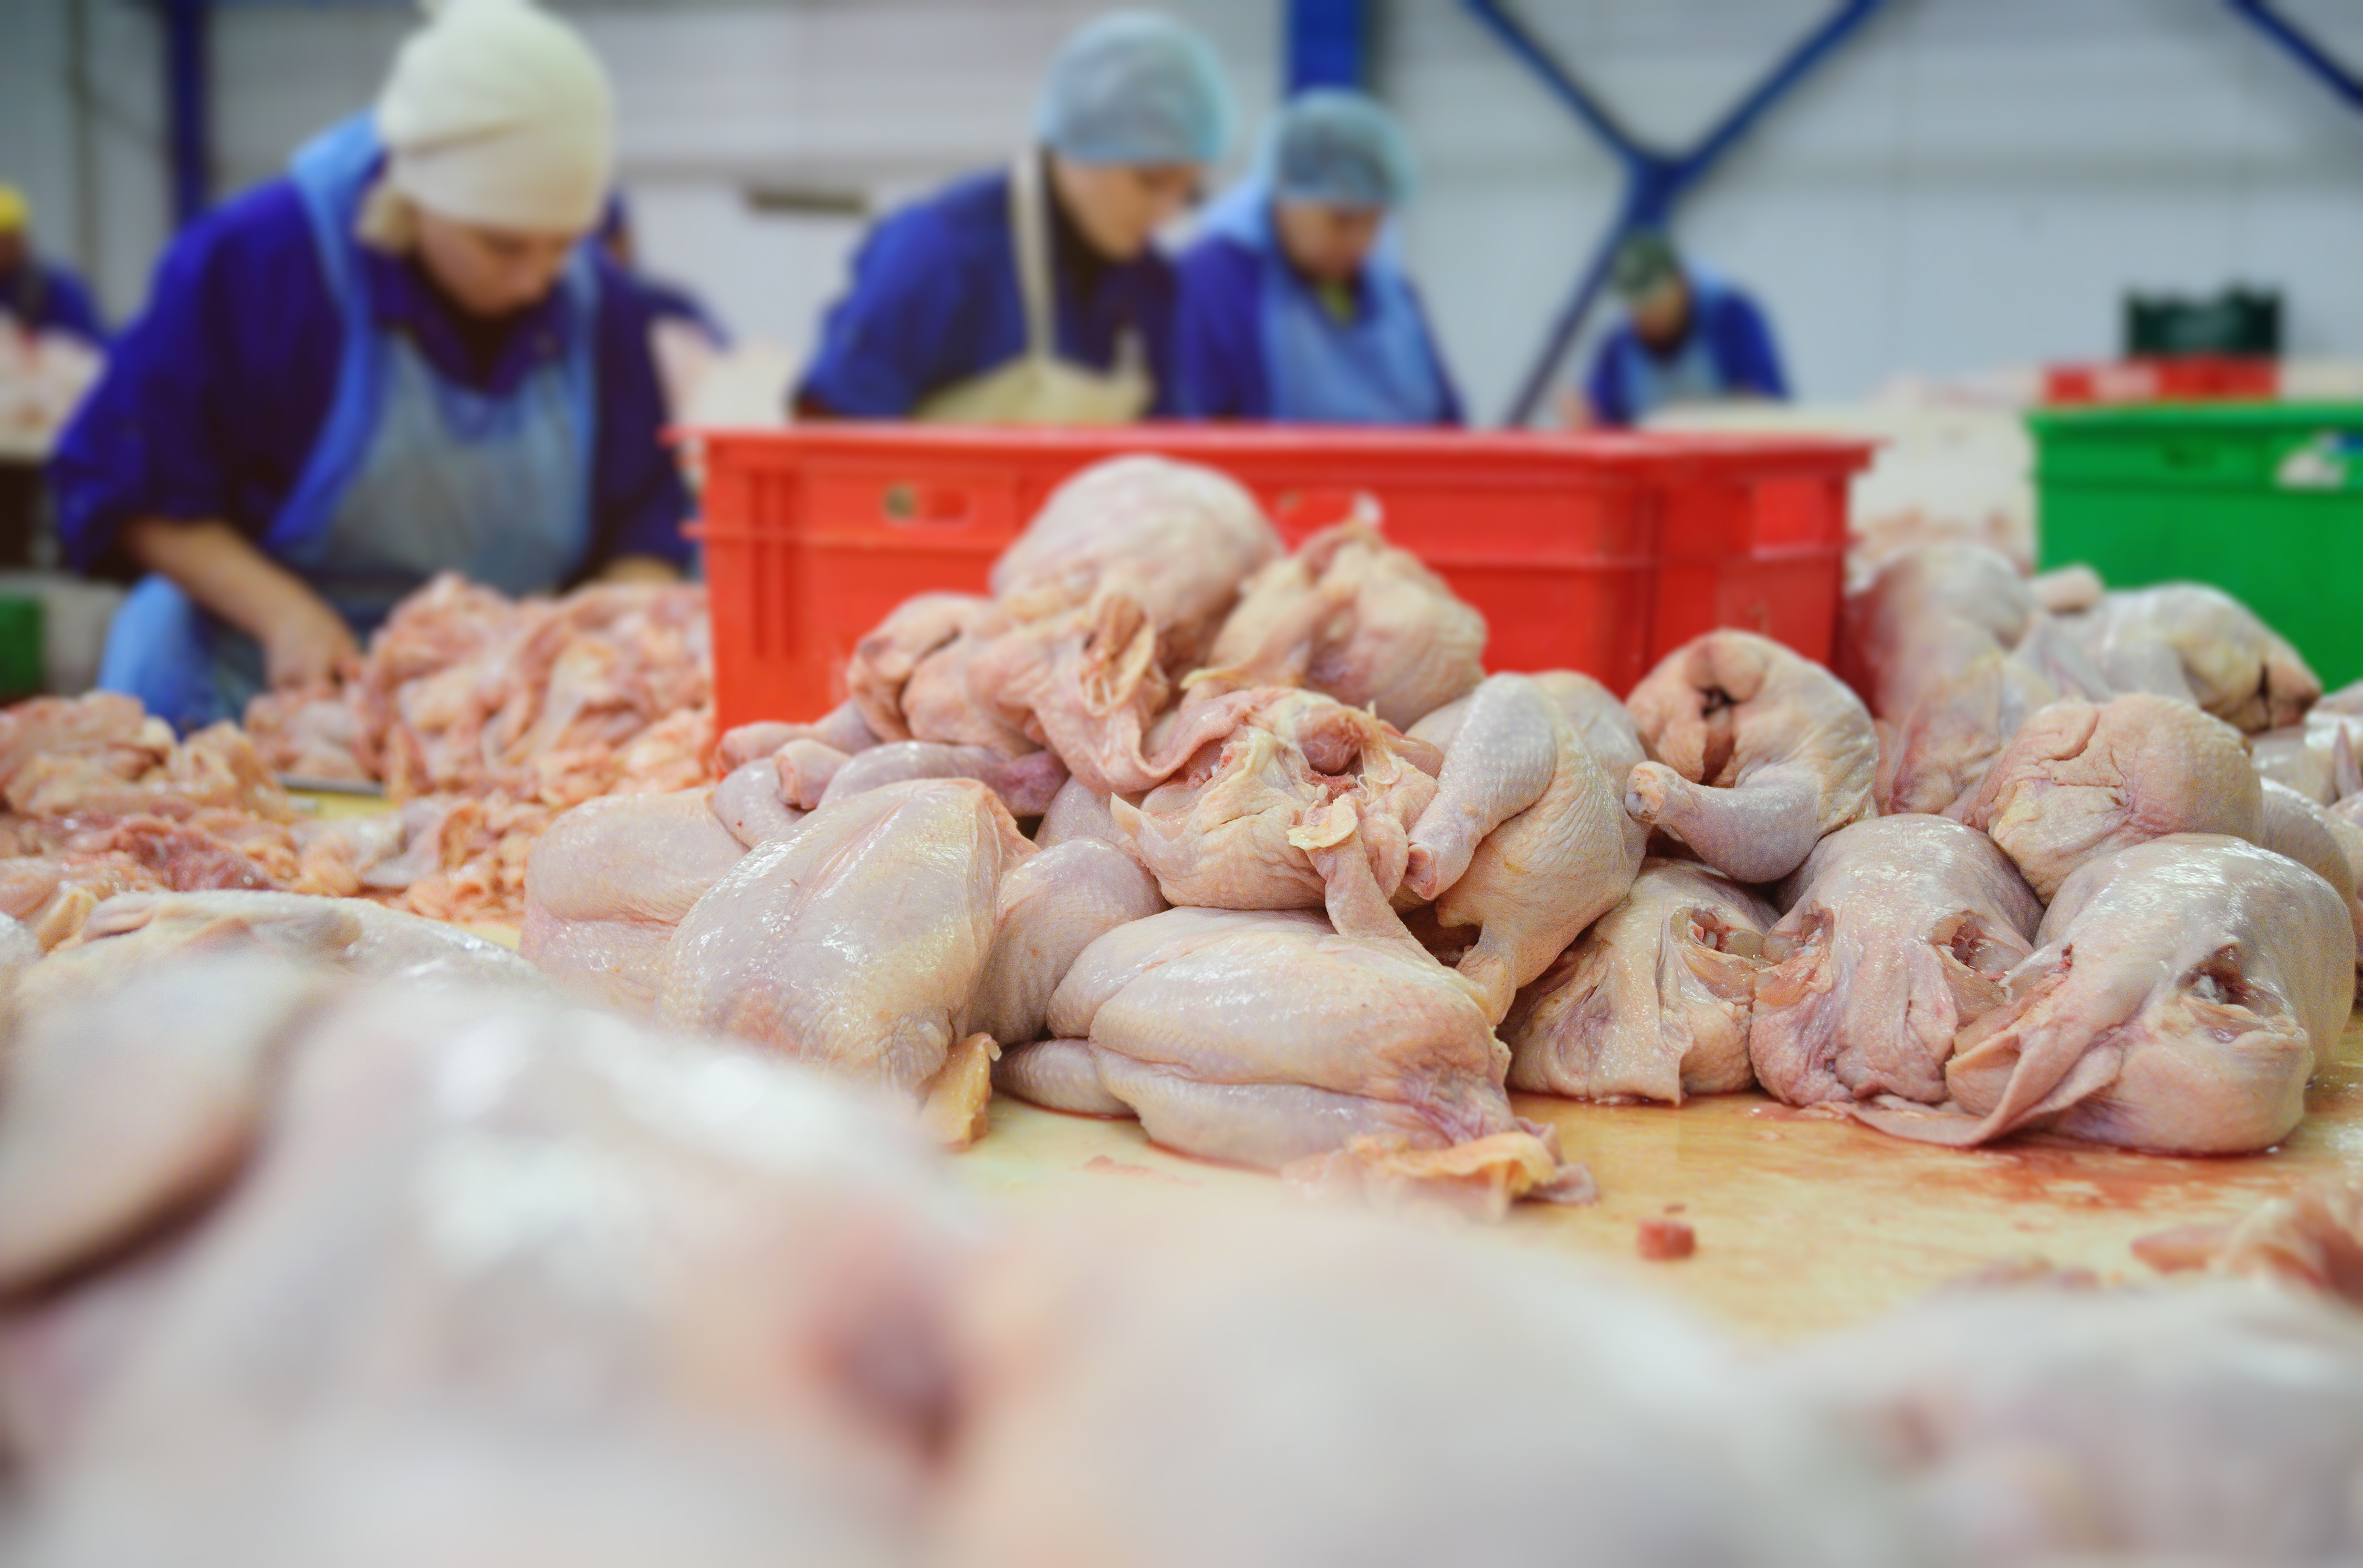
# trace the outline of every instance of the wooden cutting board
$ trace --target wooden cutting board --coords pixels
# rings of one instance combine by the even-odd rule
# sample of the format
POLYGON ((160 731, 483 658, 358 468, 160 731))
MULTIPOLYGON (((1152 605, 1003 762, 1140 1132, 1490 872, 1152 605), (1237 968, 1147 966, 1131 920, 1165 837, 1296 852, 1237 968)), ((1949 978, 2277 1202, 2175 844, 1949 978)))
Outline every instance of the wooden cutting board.
MULTIPOLYGON (((2233 1218, 2266 1196, 2319 1174, 2363 1173, 2363 1013, 2350 1019, 2339 1059, 2312 1088, 2307 1120, 2285 1144, 2259 1156, 2173 1160, 2025 1138, 1991 1151, 1951 1151, 1902 1141, 1850 1123, 1802 1116, 1758 1092, 1693 1100, 1682 1106, 1594 1106, 1539 1096, 1514 1096, 1523 1116, 1557 1124, 1567 1154, 1590 1163, 1602 1200, 1585 1209, 1523 1204, 1492 1231, 1505 1244, 1562 1251, 1676 1295, 1745 1332, 1787 1339, 1876 1315, 1997 1261, 2038 1258, 2125 1281, 2156 1277, 2127 1251, 2134 1239, 2173 1225, 2233 1218), (1636 1221, 1668 1214, 1695 1227, 1697 1251, 1685 1261, 1646 1262, 1636 1253, 1636 1221)), ((1260 1193, 1274 1204, 1302 1201, 1274 1177, 1179 1156, 1149 1145, 1136 1123, 1064 1116, 1005 1099, 994 1102, 991 1133, 954 1162, 972 1189, 1017 1200, 1088 1184, 1128 1184, 1260 1193)))
MULTIPOLYGON (((2123 1281, 2153 1277, 2127 1249, 2135 1239, 2175 1225, 2224 1219, 2315 1175, 2363 1173, 2363 1011, 2351 1017, 2338 1060, 2312 1086, 2307 1119, 2286 1143, 2258 1156, 2177 1160, 2099 1150, 2036 1137, 1986 1151, 1952 1151, 1903 1141, 1850 1123, 1802 1115, 1757 1092, 1697 1099, 1680 1107, 1592 1106, 1536 1095, 1513 1096, 1521 1115, 1558 1125, 1564 1151, 1592 1167, 1603 1196, 1588 1208, 1522 1204, 1489 1232, 1504 1244, 1562 1251, 1677 1296, 1746 1333, 1784 1339, 1878 1315, 1947 1282, 2001 1262, 2036 1259, 2123 1281), (1647 1262, 1636 1254, 1636 1224, 1651 1217, 1675 1218, 1695 1228, 1697 1251, 1685 1260, 1647 1262)), ((956 1174, 976 1192, 1013 1201, 1109 1184, 1242 1193, 1277 1205, 1304 1201, 1270 1174, 1180 1156, 1149 1144, 1137 1123, 1067 1116, 1004 1098, 993 1101, 989 1136, 953 1160, 956 1174)), ((317 796, 330 817, 387 809, 383 804, 317 796)), ((478 932, 515 947, 514 929, 479 926, 478 932)))

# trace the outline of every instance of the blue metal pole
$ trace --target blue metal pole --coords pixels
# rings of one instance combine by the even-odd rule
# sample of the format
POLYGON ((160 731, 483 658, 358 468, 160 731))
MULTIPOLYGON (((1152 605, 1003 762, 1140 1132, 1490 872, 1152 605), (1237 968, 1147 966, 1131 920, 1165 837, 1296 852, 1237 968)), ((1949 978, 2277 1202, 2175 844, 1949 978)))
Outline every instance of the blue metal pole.
POLYGON ((175 227, 186 227, 209 206, 211 180, 208 43, 210 16, 209 0, 162 0, 161 10, 166 32, 164 56, 170 173, 175 227))
POLYGON ((1369 13, 1366 0, 1290 0, 1286 12, 1287 95, 1319 86, 1360 87, 1367 79, 1369 50, 1369 13))
POLYGON ((2267 0, 2227 0, 2232 9, 2269 37, 2354 107, 2363 111, 2363 78, 2331 56, 2312 37, 2273 9, 2267 0))
POLYGON ((1680 153, 1669 153, 1642 144, 1499 0, 1465 0, 1468 8, 1569 107, 1623 164, 1625 189, 1617 217, 1598 246, 1568 302, 1555 317, 1544 346, 1522 384, 1506 422, 1514 427, 1529 422, 1548 394, 1561 362, 1604 285, 1608 266, 1619 243, 1636 228, 1665 226, 1674 206, 1780 98, 1791 91, 1882 6, 1886 0, 1848 0, 1786 55, 1694 148, 1680 153))

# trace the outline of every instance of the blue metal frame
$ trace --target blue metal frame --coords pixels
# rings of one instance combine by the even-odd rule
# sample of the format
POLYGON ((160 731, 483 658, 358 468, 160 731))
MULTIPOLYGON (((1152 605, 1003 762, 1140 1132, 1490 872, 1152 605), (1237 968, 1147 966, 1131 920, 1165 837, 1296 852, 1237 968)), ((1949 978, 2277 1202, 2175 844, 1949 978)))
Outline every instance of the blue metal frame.
POLYGON ((1614 252, 1624 239, 1636 228, 1665 227, 1677 202, 1699 183, 1766 112, 1882 8, 1886 0, 1843 0, 1831 16, 1790 51, 1692 148, 1673 152, 1647 146, 1630 132, 1499 0, 1463 0, 1469 10, 1544 83, 1624 165, 1625 191, 1619 211, 1559 316, 1507 417, 1511 427, 1526 425, 1548 395, 1566 353, 1601 293, 1614 252))
POLYGON ((2363 110, 2363 77, 2330 55, 2316 40, 2274 9, 2268 0, 2226 0, 2232 9, 2276 42, 2357 110, 2363 110))
POLYGON ((1366 80, 1369 53, 1369 11, 1366 0, 1291 0, 1286 8, 1285 58, 1287 69, 1286 94, 1292 95, 1315 86, 1360 87, 1366 80))

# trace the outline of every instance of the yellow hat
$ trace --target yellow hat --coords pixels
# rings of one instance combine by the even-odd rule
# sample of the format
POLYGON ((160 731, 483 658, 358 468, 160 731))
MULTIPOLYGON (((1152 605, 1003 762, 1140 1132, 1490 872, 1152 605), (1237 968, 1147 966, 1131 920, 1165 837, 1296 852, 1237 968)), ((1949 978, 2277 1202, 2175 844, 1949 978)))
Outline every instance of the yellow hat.
POLYGON ((29 227, 30 208, 21 190, 11 184, 0 182, 0 234, 21 232, 29 227))

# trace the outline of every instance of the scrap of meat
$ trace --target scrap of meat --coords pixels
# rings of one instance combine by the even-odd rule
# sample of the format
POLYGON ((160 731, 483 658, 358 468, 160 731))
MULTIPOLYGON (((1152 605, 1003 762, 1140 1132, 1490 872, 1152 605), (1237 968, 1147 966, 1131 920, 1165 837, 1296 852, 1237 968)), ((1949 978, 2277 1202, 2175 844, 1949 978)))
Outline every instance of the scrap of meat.
POLYGON ((1778 917, 1772 906, 1747 889, 1692 862, 1646 861, 1627 895, 1519 995, 1501 1031, 1513 1054, 1507 1082, 1514 1089, 1599 1101, 1647 1100, 1678 1104, 1687 1095, 1743 1090, 1754 1080, 1747 1050, 1757 974, 1763 965, 1763 934, 1778 917))
POLYGON ((1483 677, 1481 657, 1488 631, 1483 617, 1409 552, 1389 546, 1370 521, 1358 517, 1315 534, 1287 559, 1269 564, 1249 579, 1208 656, 1213 668, 1190 684, 1217 689, 1278 685, 1307 687, 1354 707, 1367 707, 1401 729, 1472 690, 1483 677))
POLYGON ((743 859, 747 849, 718 819, 704 790, 666 795, 614 795, 585 803, 560 816, 534 842, 525 868, 525 913, 517 951, 538 968, 582 995, 638 1016, 654 1012, 666 951, 677 926, 706 892, 743 859))
POLYGON ((1075 475, 1055 490, 1020 538, 997 559, 989 580, 992 592, 1021 619, 1035 619, 1082 607, 1107 587, 1118 588, 1136 604, 1157 631, 1160 662, 1170 674, 1184 673, 1204 658, 1248 577, 1282 555, 1282 544, 1251 495, 1218 471, 1146 454, 1110 459, 1075 475))
POLYGON ((1942 817, 1910 814, 1856 823, 1825 839, 1781 892, 1787 912, 1765 939, 1769 966, 1757 975, 1748 1048, 1757 1078, 1776 1096, 1795 1106, 1885 1095, 1934 1104, 1947 1097, 1946 1068, 1958 1033, 2005 1001, 2004 978, 2030 954, 2044 908, 2002 852, 1982 834, 1942 817))
POLYGON ((2306 1083, 2335 1050, 2354 996, 2353 926, 2336 893, 2317 875, 2284 857, 2229 837, 2179 833, 2092 859, 2065 879, 2036 932, 2037 950, 2005 977, 2008 1000, 1962 1029, 1945 1074, 1951 1102, 1939 1112, 1889 1100, 1853 1112, 1874 1127, 1925 1141, 1974 1145, 2027 1128, 2163 1153, 2233 1153, 2269 1147, 2299 1123, 2306 1083))
POLYGON ((2093 608, 2063 622, 2117 689, 2184 698, 2248 733, 2295 724, 2322 694, 2322 683, 2293 647, 2260 621, 2247 607, 2220 589, 2199 584, 2173 584, 2135 591, 2108 593, 2093 608))
POLYGON ((2029 717, 1995 760, 1978 788, 1949 814, 1991 836, 2013 860, 2038 895, 2049 900, 2071 871, 2098 855, 2171 833, 2226 833, 2255 840, 2261 831, 2261 789, 2236 730, 2180 701, 2137 693, 2097 704, 2075 699, 2051 704, 2029 717))
POLYGON ((1638 765, 1625 783, 1625 808, 1636 820, 1687 845, 1710 865, 1740 882, 1770 883, 1794 871, 1822 837, 1877 811, 1871 796, 1878 763, 1878 743, 1864 703, 1827 671, 1764 637, 1727 628, 1704 634, 1666 657, 1635 689, 1626 702, 1653 761, 1638 765))

